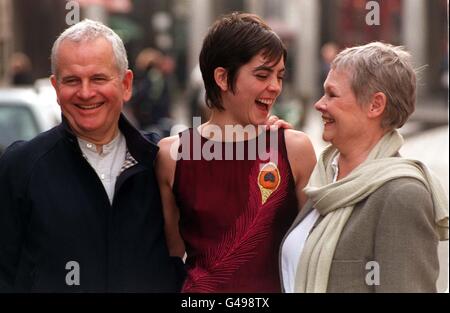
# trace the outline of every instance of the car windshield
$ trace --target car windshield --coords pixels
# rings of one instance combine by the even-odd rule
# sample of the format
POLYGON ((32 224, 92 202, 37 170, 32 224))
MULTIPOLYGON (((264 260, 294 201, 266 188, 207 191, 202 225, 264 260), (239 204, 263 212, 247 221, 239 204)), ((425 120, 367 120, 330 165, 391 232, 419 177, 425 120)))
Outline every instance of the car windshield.
POLYGON ((13 142, 17 140, 28 140, 36 136, 39 132, 38 124, 34 117, 30 108, 20 105, 14 104, 2 103, 0 106, 0 146, 6 147, 13 142))

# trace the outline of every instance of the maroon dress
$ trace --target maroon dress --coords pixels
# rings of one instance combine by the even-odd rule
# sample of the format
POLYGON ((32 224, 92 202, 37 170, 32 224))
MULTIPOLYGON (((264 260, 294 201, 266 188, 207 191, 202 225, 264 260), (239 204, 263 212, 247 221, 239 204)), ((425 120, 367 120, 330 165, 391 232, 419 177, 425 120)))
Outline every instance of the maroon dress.
POLYGON ((252 140, 236 143, 215 142, 215 148, 210 148, 213 142, 203 137, 195 130, 199 145, 203 148, 207 142, 210 151, 222 153, 222 159, 205 160, 204 155, 194 157, 195 144, 193 138, 194 131, 192 128, 180 134, 181 141, 179 153, 190 143, 184 158, 177 161, 173 190, 180 212, 180 231, 186 245, 188 274, 182 292, 280 292, 278 257, 279 246, 283 237, 297 214, 297 201, 295 193, 295 186, 287 155, 283 130, 272 133, 278 140, 277 144, 270 148, 269 131, 252 140), (253 152, 260 143, 267 152, 276 157, 277 164, 268 162, 267 155, 263 155, 264 159, 253 152), (234 160, 230 160, 225 151, 232 148, 234 160), (244 147, 244 155, 237 153, 238 147, 244 147), (215 149, 220 145, 222 151, 215 149))

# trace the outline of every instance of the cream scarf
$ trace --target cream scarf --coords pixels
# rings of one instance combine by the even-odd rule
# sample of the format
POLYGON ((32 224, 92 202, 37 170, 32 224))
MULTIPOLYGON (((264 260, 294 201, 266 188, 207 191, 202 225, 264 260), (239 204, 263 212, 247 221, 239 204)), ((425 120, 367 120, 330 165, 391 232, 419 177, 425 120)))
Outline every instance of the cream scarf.
POLYGON ((304 190, 307 195, 313 202, 314 206, 324 218, 311 233, 306 242, 299 262, 295 282, 295 292, 326 292, 331 264, 339 237, 351 214, 355 204, 365 199, 385 183, 391 180, 402 177, 410 177, 421 181, 427 188, 431 194, 434 207, 436 231, 439 235, 440 240, 448 240, 448 201, 445 191, 437 180, 421 162, 414 160, 395 157, 403 143, 403 137, 395 130, 386 134, 371 151, 366 160, 343 179, 333 183, 333 171, 331 165, 333 159, 338 153, 336 148, 329 146, 323 151, 313 172, 309 184, 304 190))

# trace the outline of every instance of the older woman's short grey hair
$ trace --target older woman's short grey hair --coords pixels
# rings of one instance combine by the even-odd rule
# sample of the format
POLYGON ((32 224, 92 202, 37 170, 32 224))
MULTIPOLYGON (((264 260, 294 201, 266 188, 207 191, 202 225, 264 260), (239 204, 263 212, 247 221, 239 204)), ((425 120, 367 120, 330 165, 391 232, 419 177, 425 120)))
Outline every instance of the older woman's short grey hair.
POLYGON ((128 68, 128 61, 126 51, 122 40, 113 30, 101 23, 87 19, 86 19, 68 28, 62 33, 60 35, 54 43, 51 53, 51 66, 52 74, 57 75, 57 66, 58 50, 60 45, 65 39, 73 42, 77 42, 94 40, 99 38, 103 38, 110 42, 111 44, 117 68, 122 78, 128 68))
POLYGON ((386 107, 382 117, 381 127, 388 129, 401 128, 415 109, 416 91, 416 75, 411 63, 411 55, 401 47, 379 42, 373 42, 365 45, 348 48, 339 53, 333 61, 331 65, 331 69, 345 70, 349 73, 351 82, 351 87, 358 101, 362 105, 368 104, 371 98, 375 93, 380 92, 385 93, 387 100, 386 107))

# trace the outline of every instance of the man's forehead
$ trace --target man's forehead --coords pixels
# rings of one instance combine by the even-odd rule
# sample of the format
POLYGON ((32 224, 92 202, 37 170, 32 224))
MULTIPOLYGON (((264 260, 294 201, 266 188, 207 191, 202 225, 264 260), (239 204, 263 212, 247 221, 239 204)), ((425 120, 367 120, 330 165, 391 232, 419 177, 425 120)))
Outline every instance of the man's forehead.
POLYGON ((73 66, 95 66, 95 64, 104 65, 110 62, 115 65, 115 56, 111 44, 105 39, 101 38, 97 38, 92 40, 86 40, 78 41, 64 40, 61 44, 58 51, 56 60, 58 65, 73 66))
POLYGON ((100 46, 109 47, 112 51, 112 47, 111 43, 105 38, 100 36, 98 37, 88 37, 75 40, 70 38, 67 38, 61 41, 59 47, 66 46, 76 47, 77 46, 89 46, 96 47, 100 46))

